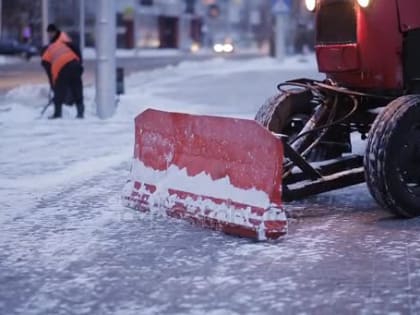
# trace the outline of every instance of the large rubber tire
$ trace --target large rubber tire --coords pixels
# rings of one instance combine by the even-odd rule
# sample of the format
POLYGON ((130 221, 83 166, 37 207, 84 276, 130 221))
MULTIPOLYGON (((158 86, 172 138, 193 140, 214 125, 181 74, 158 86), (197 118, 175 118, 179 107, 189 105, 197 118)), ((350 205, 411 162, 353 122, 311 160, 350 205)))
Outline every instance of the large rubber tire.
POLYGON ((377 117, 369 134, 364 160, 366 179, 369 190, 376 201, 387 210, 399 216, 412 217, 420 215, 420 95, 406 95, 398 98, 391 102, 377 117))
POLYGON ((286 93, 279 93, 267 99, 263 105, 261 106, 256 114, 254 119, 271 131, 277 133, 285 133, 286 135, 285 129, 289 127, 291 120, 295 118, 302 119, 309 118, 313 110, 313 106, 310 102, 313 94, 308 90, 297 89, 293 89, 286 93))
MULTIPOLYGON (((312 92, 307 89, 302 89, 296 88, 288 91, 288 93, 279 93, 269 98, 259 109, 254 119, 269 130, 275 133, 284 134, 288 136, 289 141, 292 141, 299 132, 300 132, 312 115, 314 110, 314 105, 311 101, 313 97, 312 92)), ((311 150, 307 158, 308 161, 321 161, 336 157, 340 155, 330 151, 325 148, 318 146, 311 150)))

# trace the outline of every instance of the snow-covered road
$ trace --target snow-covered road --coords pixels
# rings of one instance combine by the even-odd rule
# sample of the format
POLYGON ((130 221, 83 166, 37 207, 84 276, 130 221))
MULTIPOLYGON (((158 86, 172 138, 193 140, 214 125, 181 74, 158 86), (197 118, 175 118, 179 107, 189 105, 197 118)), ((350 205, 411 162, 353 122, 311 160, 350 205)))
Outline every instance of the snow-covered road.
POLYGON ((273 243, 257 243, 202 229, 174 219, 139 213, 121 206, 121 191, 128 176, 133 145, 133 117, 147 107, 171 110, 251 118, 265 98, 274 93, 276 83, 291 78, 317 75, 313 59, 303 64, 293 58, 283 65, 269 58, 247 61, 232 61, 216 60, 198 63, 191 62, 172 67, 134 75, 127 79, 127 94, 122 96, 116 116, 106 122, 94 117, 93 90, 86 90, 88 114, 84 121, 73 119, 73 108, 67 108, 67 118, 59 121, 36 119, 47 90, 46 86, 25 86, 10 92, 0 108, 0 123, 0 314, 329 314, 420 314, 420 219, 396 220, 376 206, 364 185, 319 196, 286 206, 291 216, 289 233, 283 240, 273 243))

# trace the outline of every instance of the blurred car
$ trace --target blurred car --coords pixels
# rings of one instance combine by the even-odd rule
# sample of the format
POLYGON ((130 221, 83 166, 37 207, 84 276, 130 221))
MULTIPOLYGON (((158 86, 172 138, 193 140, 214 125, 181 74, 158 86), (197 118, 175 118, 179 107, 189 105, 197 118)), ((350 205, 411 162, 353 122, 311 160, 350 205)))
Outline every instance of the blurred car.
POLYGON ((0 55, 10 55, 21 56, 26 59, 28 60, 32 57, 39 54, 38 48, 30 44, 22 43, 18 42, 17 40, 11 39, 0 39, 0 55))
POLYGON ((233 42, 230 38, 226 38, 215 42, 213 46, 213 48, 214 52, 219 53, 233 53, 235 48, 233 42))

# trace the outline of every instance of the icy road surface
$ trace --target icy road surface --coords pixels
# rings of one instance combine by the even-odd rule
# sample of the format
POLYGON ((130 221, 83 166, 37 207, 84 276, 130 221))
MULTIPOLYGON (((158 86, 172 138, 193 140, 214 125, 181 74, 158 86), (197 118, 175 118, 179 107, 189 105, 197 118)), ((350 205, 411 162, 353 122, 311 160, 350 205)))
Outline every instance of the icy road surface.
POLYGON ((67 118, 58 122, 36 119, 46 94, 45 86, 25 86, 9 93, 0 107, 0 314, 349 314, 420 314, 420 219, 397 220, 381 210, 374 202, 363 185, 286 205, 291 216, 289 233, 281 242, 259 243, 206 230, 169 218, 142 214, 121 206, 121 191, 128 176, 133 145, 133 117, 147 107, 252 118, 258 107, 273 92, 276 83, 291 78, 317 75, 313 61, 302 64, 293 59, 282 65, 272 60, 261 60, 230 62, 221 60, 199 63, 185 63, 178 67, 134 75, 127 80, 127 94, 122 97, 116 117, 103 122, 93 116, 93 90, 87 89, 88 116, 84 121, 74 120, 72 109, 67 108, 67 118))

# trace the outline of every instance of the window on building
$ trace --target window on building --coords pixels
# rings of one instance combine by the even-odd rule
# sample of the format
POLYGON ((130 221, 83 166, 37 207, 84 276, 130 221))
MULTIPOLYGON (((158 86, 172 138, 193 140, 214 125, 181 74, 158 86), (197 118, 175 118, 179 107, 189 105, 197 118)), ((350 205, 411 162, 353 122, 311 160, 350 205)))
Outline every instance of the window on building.
POLYGON ((140 5, 147 6, 152 6, 153 4, 153 0, 140 0, 140 5))
POLYGON ((195 12, 195 0, 185 0, 186 7, 185 8, 185 12, 190 14, 194 14, 195 12))

